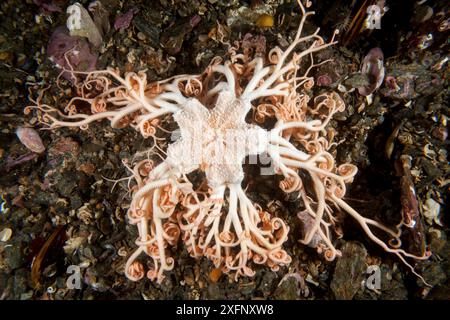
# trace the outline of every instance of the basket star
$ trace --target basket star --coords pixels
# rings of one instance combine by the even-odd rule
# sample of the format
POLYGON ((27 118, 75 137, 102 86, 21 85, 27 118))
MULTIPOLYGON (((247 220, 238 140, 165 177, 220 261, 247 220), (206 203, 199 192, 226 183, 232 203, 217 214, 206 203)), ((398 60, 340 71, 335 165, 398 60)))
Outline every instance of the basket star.
POLYGON ((291 256, 283 247, 288 238, 289 227, 282 217, 289 213, 269 209, 271 202, 265 203, 267 210, 247 196, 242 184, 244 176, 243 163, 246 157, 267 154, 281 179, 279 186, 284 193, 293 195, 302 211, 298 213, 302 227, 301 243, 314 248, 329 262, 342 255, 335 238, 343 236, 340 218, 335 211, 344 211, 354 219, 370 239, 386 251, 394 254, 419 277, 423 279, 406 259, 423 260, 429 257, 430 252, 410 253, 401 248, 401 223, 392 229, 375 220, 364 217, 344 200, 348 188, 358 170, 350 163, 336 164, 333 148, 337 145, 333 140, 336 132, 328 127, 334 115, 345 110, 345 103, 336 91, 315 94, 311 70, 329 61, 314 62, 314 53, 336 44, 334 33, 327 42, 319 34, 319 27, 314 33, 304 34, 305 20, 314 12, 307 12, 302 2, 297 0, 301 13, 298 29, 287 48, 274 47, 265 55, 255 54, 247 36, 230 46, 228 51, 229 61, 217 56, 200 75, 180 75, 149 83, 145 71, 121 73, 111 68, 84 73, 62 70, 85 78, 76 85, 78 96, 71 99, 64 109, 42 102, 45 88, 25 111, 37 110, 38 121, 50 130, 60 127, 78 127, 85 130, 98 120, 107 119, 113 128, 131 127, 154 142, 145 159, 137 160, 130 165, 122 160, 132 175, 119 180, 127 180, 132 199, 127 212, 127 221, 137 227, 136 250, 129 254, 123 273, 134 282, 144 277, 161 282, 173 268, 175 248, 181 239, 183 246, 193 258, 208 258, 220 272, 233 275, 235 280, 240 276, 255 276, 255 265, 267 266, 274 272, 292 262, 291 256), (180 135, 173 143, 158 135, 167 131, 164 125, 173 119, 179 127, 180 135), (196 176, 196 183, 189 182, 188 174, 195 171, 205 173, 196 176), (80 101, 91 106, 89 113, 79 107, 80 101), (141 254, 149 257, 144 263, 141 254))

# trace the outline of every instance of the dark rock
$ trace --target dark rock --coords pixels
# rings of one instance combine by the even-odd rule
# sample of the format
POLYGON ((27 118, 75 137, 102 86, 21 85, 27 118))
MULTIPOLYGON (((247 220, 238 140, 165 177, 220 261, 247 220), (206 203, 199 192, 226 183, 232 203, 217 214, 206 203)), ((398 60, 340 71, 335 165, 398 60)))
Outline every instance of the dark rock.
POLYGON ((450 296, 450 285, 448 284, 446 284, 442 286, 438 286, 432 289, 432 290, 429 294, 426 299, 429 300, 444 300, 448 301, 448 300, 450 296))
POLYGON ((395 273, 390 267, 389 268, 386 264, 382 264, 380 268, 381 274, 381 291, 382 293, 379 299, 384 300, 406 300, 408 297, 408 293, 403 282, 403 280, 398 269, 395 273))
POLYGON ((351 300, 359 289, 365 277, 366 265, 365 261, 367 254, 366 249, 360 244, 353 242, 346 242, 342 248, 342 257, 338 259, 331 284, 331 288, 337 300, 351 300))
POLYGON ((62 175, 61 179, 58 179, 55 186, 58 191, 62 196, 67 197, 77 188, 76 174, 72 172, 68 173, 66 173, 62 175))
POLYGON ((141 32, 145 35, 150 45, 154 48, 158 48, 160 43, 159 40, 161 32, 160 28, 154 24, 150 23, 144 18, 139 15, 133 19, 133 25, 141 32))
POLYGON ((216 283, 211 283, 213 284, 208 285, 206 294, 206 298, 209 299, 215 300, 223 298, 221 291, 219 287, 216 283))
POLYGON ((356 73, 352 75, 347 79, 343 81, 344 85, 351 88, 356 88, 365 86, 369 85, 370 81, 367 75, 366 74, 356 73))
POLYGON ((4 248, 5 262, 9 269, 13 270, 19 268, 25 264, 26 262, 26 258, 23 252, 24 246, 22 242, 20 242, 14 241, 11 246, 7 246, 4 248))
POLYGON ((431 249, 432 252, 441 256, 447 254, 448 255, 450 251, 449 243, 447 242, 447 238, 445 232, 441 232, 439 236, 435 233, 430 233, 430 241, 429 241, 431 249))
POLYGON ((289 277, 278 286, 273 295, 274 299, 281 300, 295 300, 300 298, 298 292, 299 294, 299 285, 297 280, 293 277, 289 277))
POLYGON ((71 209, 76 209, 80 208, 83 204, 83 201, 79 194, 74 194, 74 195, 70 197, 70 205, 71 209))
POLYGON ((444 284, 447 279, 447 277, 445 273, 441 264, 436 264, 428 262, 428 265, 423 272, 423 276, 430 285, 435 286, 444 284))
POLYGON ((28 270, 24 269, 20 269, 15 272, 13 279, 12 294, 13 292, 13 299, 19 299, 21 295, 22 294, 26 291, 27 287, 27 281, 29 273, 28 270))
POLYGON ((112 230, 111 222, 109 218, 101 218, 98 226, 100 230, 103 234, 110 234, 112 230))
POLYGON ((257 289, 261 291, 264 295, 264 296, 268 296, 272 292, 277 276, 274 272, 270 271, 267 271, 263 273, 261 281, 258 286, 257 289))
POLYGON ((102 145, 97 144, 93 143, 88 143, 83 145, 83 152, 91 153, 98 152, 104 149, 104 146, 102 145))

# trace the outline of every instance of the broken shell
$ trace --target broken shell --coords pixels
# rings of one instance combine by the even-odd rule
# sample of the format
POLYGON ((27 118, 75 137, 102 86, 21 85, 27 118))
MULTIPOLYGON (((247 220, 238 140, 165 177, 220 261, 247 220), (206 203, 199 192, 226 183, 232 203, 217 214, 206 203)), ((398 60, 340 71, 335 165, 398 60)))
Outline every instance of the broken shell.
POLYGON ((424 146, 423 151, 424 155, 428 158, 434 160, 436 156, 436 152, 430 149, 431 145, 431 143, 430 145, 429 143, 424 146))
POLYGON ((431 198, 427 199, 423 207, 423 214, 425 217, 427 221, 427 223, 431 225, 434 221, 437 225, 443 226, 439 218, 440 208, 440 204, 431 198))
POLYGON ((430 227, 428 231, 428 232, 430 235, 434 234, 436 238, 441 239, 442 237, 442 231, 438 229, 431 227, 430 227))
POLYGON ((53 286, 49 286, 46 291, 47 291, 48 294, 52 294, 56 292, 58 290, 53 286))
POLYGON ((82 237, 75 237, 67 240, 63 248, 66 254, 69 255, 73 253, 76 250, 83 244, 84 240, 84 238, 82 237))
POLYGON ((45 151, 45 147, 37 131, 31 128, 25 127, 20 127, 16 129, 16 134, 19 139, 23 145, 24 145, 30 150, 36 153, 41 153, 45 151))
POLYGON ((393 131, 389 137, 386 142, 385 149, 385 154, 388 159, 390 158, 394 149, 394 144, 397 137, 403 125, 403 123, 398 124, 396 127, 393 131))
POLYGON ((445 141, 446 140, 448 136, 448 132, 447 128, 441 127, 436 127, 432 132, 432 136, 441 140, 441 141, 445 141))
POLYGON ((127 255, 128 254, 126 249, 124 248, 126 247, 122 247, 118 249, 118 255, 122 257, 126 257, 127 255))
POLYGON ((11 238, 12 234, 12 230, 10 228, 7 228, 3 229, 0 233, 0 241, 5 242, 6 242, 11 238))
POLYGON ((412 169, 411 172, 412 177, 417 178, 415 179, 419 179, 421 175, 421 171, 417 169, 412 169))
POLYGON ((430 32, 429 34, 421 36, 419 39, 419 43, 417 47, 422 50, 427 49, 432 43, 433 39, 433 36, 430 32))
POLYGON ((447 56, 441 60, 434 65, 433 64, 432 69, 437 71, 441 69, 442 69, 443 66, 449 61, 449 57, 447 56))
POLYGON ((407 132, 403 132, 399 134, 398 137, 399 142, 403 145, 412 145, 414 141, 413 142, 413 138, 411 134, 407 132))
POLYGON ((89 260, 85 260, 83 261, 79 264, 78 265, 79 267, 83 269, 88 267, 92 264, 91 263, 89 260))
POLYGON ((342 84, 338 84, 337 88, 339 92, 344 93, 348 92, 347 88, 343 85, 342 84))
POLYGON ((362 66, 361 70, 361 74, 365 74, 369 77, 370 81, 369 85, 363 86, 358 88, 358 92, 362 95, 366 96, 372 93, 380 87, 383 82, 385 74, 384 62, 384 56, 382 50, 377 47, 370 50, 368 54, 364 57, 362 66))
POLYGON ((441 162, 446 162, 448 153, 447 154, 447 150, 443 149, 440 149, 438 152, 438 160, 441 162))
POLYGON ((94 22, 101 34, 105 35, 106 34, 110 31, 109 14, 109 12, 103 5, 100 1, 94 1, 89 4, 88 9, 92 14, 94 22))
POLYGON ((441 33, 442 32, 446 31, 450 29, 450 18, 444 20, 439 24, 438 29, 441 33))

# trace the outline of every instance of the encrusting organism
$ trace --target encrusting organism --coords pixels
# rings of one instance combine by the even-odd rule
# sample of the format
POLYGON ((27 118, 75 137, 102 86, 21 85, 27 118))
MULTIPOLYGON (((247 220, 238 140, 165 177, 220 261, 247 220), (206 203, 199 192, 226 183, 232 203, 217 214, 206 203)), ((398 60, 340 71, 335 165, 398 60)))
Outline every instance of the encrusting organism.
POLYGON ((321 94, 311 99, 308 94, 315 83, 310 70, 328 61, 314 63, 313 54, 335 44, 336 31, 327 43, 318 33, 319 29, 308 35, 302 34, 306 18, 314 13, 306 11, 302 3, 298 1, 302 15, 295 37, 285 51, 278 47, 271 49, 266 57, 259 55, 252 56, 251 48, 241 50, 239 41, 229 48, 230 59, 215 58, 201 75, 181 75, 149 84, 145 72, 129 72, 122 76, 114 69, 82 73, 85 77, 84 81, 75 84, 79 95, 71 100, 63 111, 41 102, 42 94, 25 111, 37 110, 38 120, 49 129, 64 127, 77 127, 84 129, 97 120, 108 119, 113 128, 132 127, 157 144, 161 138, 156 136, 162 122, 170 115, 179 127, 180 135, 176 141, 168 145, 165 158, 159 164, 148 158, 128 166, 136 183, 131 189, 132 199, 127 214, 129 223, 136 225, 139 232, 136 251, 129 257, 125 267, 125 276, 135 281, 145 277, 161 282, 165 273, 173 268, 175 261, 168 250, 181 239, 192 257, 205 257, 224 272, 235 276, 254 276, 254 265, 265 265, 275 271, 291 262, 291 257, 282 247, 288 236, 289 228, 281 218, 272 215, 248 197, 242 186, 244 177, 243 162, 247 157, 266 154, 270 157, 276 174, 283 176, 280 187, 286 193, 296 193, 305 208, 299 215, 305 227, 302 243, 316 248, 329 262, 342 254, 334 247, 332 231, 336 231, 338 221, 334 211, 342 210, 351 215, 361 226, 370 239, 387 251, 395 254, 414 271, 405 258, 424 259, 428 257, 409 254, 400 248, 400 229, 392 230, 376 221, 363 217, 345 202, 346 185, 352 181, 357 171, 356 166, 346 163, 338 166, 329 150, 333 145, 334 131, 327 127, 334 114, 345 110, 345 103, 336 92, 321 94), (205 182, 196 188, 187 175, 195 171, 204 172, 205 182), (375 227, 392 239, 389 246, 372 232, 375 227), (80 113, 75 104, 80 101, 90 104, 90 114, 80 113), (145 267, 140 258, 143 253, 150 258, 145 267), (275 124, 267 129, 270 117, 275 124), (305 49, 299 52, 293 51, 300 46, 305 49))

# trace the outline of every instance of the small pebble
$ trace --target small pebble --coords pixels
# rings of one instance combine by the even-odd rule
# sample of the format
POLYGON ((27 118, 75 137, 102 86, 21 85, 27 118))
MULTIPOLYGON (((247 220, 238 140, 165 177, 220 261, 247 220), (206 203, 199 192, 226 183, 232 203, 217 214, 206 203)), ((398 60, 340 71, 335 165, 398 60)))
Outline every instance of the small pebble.
POLYGON ((5 51, 1 51, 0 54, 0 61, 8 61, 12 59, 12 54, 9 52, 5 51))
POLYGON ((261 14, 263 15, 259 16, 256 22, 256 25, 259 27, 273 27, 274 25, 274 20, 273 16, 266 14, 261 14))
POLYGON ((137 38, 142 41, 144 41, 146 38, 145 34, 142 32, 138 32, 137 34, 137 38))
POLYGON ((209 38, 207 34, 200 34, 198 37, 198 41, 201 42, 207 42, 209 38))
POLYGON ((5 242, 6 242, 11 238, 12 234, 12 230, 10 228, 7 228, 3 229, 0 233, 0 241, 5 242))

